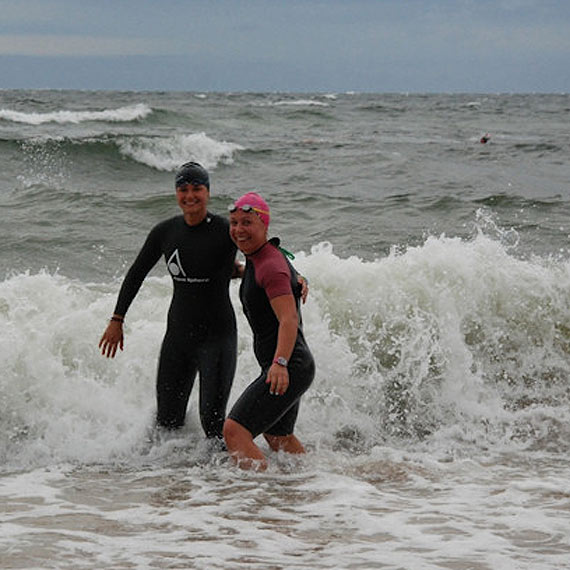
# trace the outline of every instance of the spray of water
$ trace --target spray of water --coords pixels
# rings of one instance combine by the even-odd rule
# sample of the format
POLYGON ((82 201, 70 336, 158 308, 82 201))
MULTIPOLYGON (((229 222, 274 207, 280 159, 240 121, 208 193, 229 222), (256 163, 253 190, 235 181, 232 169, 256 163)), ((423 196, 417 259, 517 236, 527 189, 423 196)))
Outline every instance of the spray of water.
MULTIPOLYGON (((306 334, 317 363, 317 378, 303 401, 298 430, 315 448, 364 452, 385 444, 447 452, 456 445, 464 453, 493 446, 567 450, 569 440, 570 304, 567 292, 570 285, 570 262, 550 259, 518 259, 513 252, 515 241, 506 242, 479 229, 471 239, 428 236, 424 244, 371 262, 354 257, 339 258, 326 242, 313 247, 310 253, 298 252, 295 264, 311 280, 311 295, 303 310, 306 334)), ((61 275, 20 273, 0 282, 0 357, 4 366, 0 384, 0 457, 5 464, 17 467, 63 461, 95 461, 129 457, 139 452, 154 413, 155 366, 171 292, 169 277, 149 277, 127 316, 126 350, 111 361, 100 356, 96 345, 114 302, 119 283, 95 284, 73 281, 61 275)), ((240 309, 235 282, 231 291, 238 316, 239 362, 232 399, 236 397, 258 371, 251 347, 251 334, 240 309)), ((195 402, 190 401, 188 434, 198 432, 195 402)))

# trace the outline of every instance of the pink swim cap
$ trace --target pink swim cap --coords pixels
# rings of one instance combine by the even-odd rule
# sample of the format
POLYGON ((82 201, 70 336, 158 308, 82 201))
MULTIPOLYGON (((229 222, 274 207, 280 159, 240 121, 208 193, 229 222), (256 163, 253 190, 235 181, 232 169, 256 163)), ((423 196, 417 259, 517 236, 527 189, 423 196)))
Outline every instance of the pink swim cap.
POLYGON ((268 205, 261 196, 254 192, 248 192, 235 201, 233 205, 230 209, 230 211, 234 211, 237 209, 241 209, 245 211, 253 210, 263 222, 266 228, 269 226, 270 218, 270 210, 268 205))

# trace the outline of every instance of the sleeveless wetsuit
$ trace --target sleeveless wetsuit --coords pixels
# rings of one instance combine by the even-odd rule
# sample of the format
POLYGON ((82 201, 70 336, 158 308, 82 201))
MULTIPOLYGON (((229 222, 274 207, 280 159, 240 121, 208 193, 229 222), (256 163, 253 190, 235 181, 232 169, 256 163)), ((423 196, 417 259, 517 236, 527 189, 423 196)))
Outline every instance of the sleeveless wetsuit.
POLYGON ((229 225, 226 219, 209 213, 204 221, 195 226, 188 226, 181 215, 160 223, 152 229, 135 261, 128 271, 121 288, 115 310, 116 314, 125 315, 146 276, 163 254, 173 282, 173 296, 168 313, 167 328, 161 349, 157 377, 157 424, 169 428, 177 428, 184 424, 187 405, 197 371, 200 375, 200 417, 203 429, 208 437, 221 437, 226 408, 236 366, 237 344, 236 321, 229 294, 229 284, 234 267, 236 248, 229 236, 229 225))
POLYGON ((314 360, 303 335, 299 301, 300 295, 296 272, 276 246, 279 241, 271 240, 255 253, 246 257, 246 265, 240 289, 240 297, 246 317, 252 329, 254 338, 254 353, 262 369, 261 375, 249 385, 232 408, 229 417, 239 423, 251 432, 254 438, 261 433, 280 436, 292 434, 298 413, 300 398, 312 382, 315 371, 314 360), (288 364, 289 386, 286 392, 282 396, 271 395, 266 380, 268 370, 272 363, 276 351, 279 322, 270 304, 270 299, 287 294, 293 294, 296 301, 299 323, 296 343, 288 364))

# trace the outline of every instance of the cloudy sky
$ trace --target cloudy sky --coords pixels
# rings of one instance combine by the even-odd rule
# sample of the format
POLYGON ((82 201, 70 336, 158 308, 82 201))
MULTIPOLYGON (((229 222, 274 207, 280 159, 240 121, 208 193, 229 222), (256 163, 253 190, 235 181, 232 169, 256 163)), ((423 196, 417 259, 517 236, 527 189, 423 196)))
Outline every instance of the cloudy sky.
POLYGON ((570 0, 0 0, 0 88, 53 88, 218 91, 391 92, 570 92, 570 0))

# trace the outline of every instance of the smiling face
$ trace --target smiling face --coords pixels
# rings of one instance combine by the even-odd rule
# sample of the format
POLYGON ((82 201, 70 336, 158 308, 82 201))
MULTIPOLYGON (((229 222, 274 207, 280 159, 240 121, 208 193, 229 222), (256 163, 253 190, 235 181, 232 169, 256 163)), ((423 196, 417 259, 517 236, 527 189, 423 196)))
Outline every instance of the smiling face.
POLYGON ((192 226, 202 221, 207 216, 207 208, 210 194, 208 188, 202 184, 195 185, 186 183, 176 188, 176 194, 177 202, 183 213, 186 222, 192 226))
POLYGON ((253 253, 263 246, 267 239, 267 229, 264 223, 254 211, 246 212, 238 209, 230 214, 230 237, 242 252, 247 255, 253 253))

